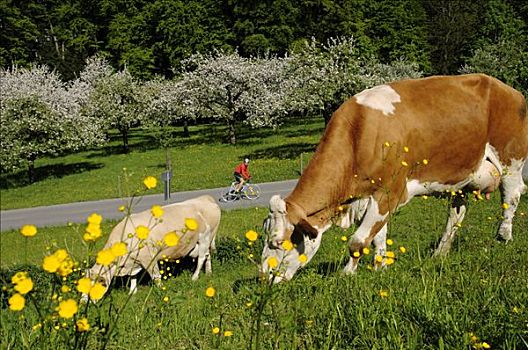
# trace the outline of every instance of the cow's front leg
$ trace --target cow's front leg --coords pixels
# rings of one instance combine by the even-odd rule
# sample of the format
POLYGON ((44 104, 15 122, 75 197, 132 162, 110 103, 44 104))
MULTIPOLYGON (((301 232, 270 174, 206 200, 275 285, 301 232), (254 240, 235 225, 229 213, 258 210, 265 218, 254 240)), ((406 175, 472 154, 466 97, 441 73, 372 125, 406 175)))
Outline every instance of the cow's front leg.
POLYGON ((453 241, 460 226, 465 216, 466 212, 466 200, 460 195, 458 195, 453 198, 450 209, 445 231, 442 237, 438 246, 433 255, 434 256, 444 256, 450 251, 453 241))
POLYGON ((388 216, 388 213, 384 214, 380 213, 378 202, 374 197, 371 197, 365 214, 361 224, 349 241, 349 249, 351 256, 349 261, 343 271, 348 274, 353 273, 356 271, 359 258, 363 252, 363 248, 368 247, 376 235, 383 229, 386 224, 386 220, 388 216))
POLYGON ((375 253, 373 258, 374 260, 374 269, 376 270, 384 266, 384 261, 383 259, 380 263, 376 260, 378 256, 382 258, 385 254, 386 250, 386 242, 387 230, 388 228, 386 223, 374 238, 373 242, 375 249, 375 253))

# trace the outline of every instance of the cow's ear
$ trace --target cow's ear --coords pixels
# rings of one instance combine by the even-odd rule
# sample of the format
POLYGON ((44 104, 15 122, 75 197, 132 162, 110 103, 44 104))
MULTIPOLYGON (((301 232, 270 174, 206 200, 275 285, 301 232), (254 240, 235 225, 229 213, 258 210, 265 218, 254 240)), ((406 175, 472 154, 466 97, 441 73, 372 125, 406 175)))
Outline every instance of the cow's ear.
POLYGON ((317 229, 316 229, 308 223, 305 219, 301 219, 295 226, 295 228, 305 236, 307 236, 311 239, 315 239, 317 237, 318 233, 317 229))

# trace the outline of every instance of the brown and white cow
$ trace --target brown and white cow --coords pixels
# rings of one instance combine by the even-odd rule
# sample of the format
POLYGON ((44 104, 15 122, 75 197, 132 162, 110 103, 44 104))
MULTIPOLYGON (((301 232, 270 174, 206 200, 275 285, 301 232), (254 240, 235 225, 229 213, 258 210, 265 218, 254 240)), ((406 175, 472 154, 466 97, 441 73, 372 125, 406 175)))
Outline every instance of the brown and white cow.
MULTIPOLYGON (((344 271, 350 274, 356 270, 358 261, 352 254, 371 244, 380 230, 384 232, 389 216, 415 196, 447 191, 451 192, 479 190, 485 193, 493 191, 499 184, 504 205, 503 216, 498 233, 505 241, 512 240, 512 222, 521 194, 527 190, 522 178, 522 168, 528 156, 528 118, 525 98, 517 91, 494 78, 480 74, 457 76, 440 76, 395 82, 362 91, 342 104, 332 117, 313 157, 292 192, 284 200, 277 196, 271 197, 267 241, 263 251, 261 272, 269 274, 268 257, 275 257, 281 262, 282 272, 273 280, 290 279, 301 265, 298 258, 303 253, 310 260, 319 248, 322 233, 330 227, 340 205, 360 200, 367 204, 361 223, 349 242, 351 257, 344 271), (289 238, 297 247, 290 251, 284 250, 281 243, 289 238)), ((455 195, 445 233, 435 254, 444 255, 449 249, 458 224, 463 219, 466 209, 464 200, 455 195)))
POLYGON ((211 250, 215 250, 215 238, 220 222, 221 210, 213 197, 206 195, 185 201, 163 206, 163 214, 157 223, 150 210, 132 214, 121 221, 113 228, 103 249, 110 249, 115 243, 124 242, 127 247, 127 254, 117 258, 110 266, 103 266, 96 263, 87 273, 88 277, 100 281, 108 288, 113 278, 119 276, 132 276, 130 291, 132 293, 136 292, 137 276, 144 268, 154 281, 158 281, 162 278, 157 262, 163 259, 173 260, 188 256, 197 258, 197 267, 191 279, 196 280, 204 264, 206 273, 211 273, 211 250), (165 236, 171 232, 177 233, 179 240, 178 244, 169 247, 164 241, 165 236), (139 225, 151 228, 146 239, 140 240, 134 232, 139 225), (186 228, 186 219, 193 219, 197 224, 197 228, 193 230, 186 228))

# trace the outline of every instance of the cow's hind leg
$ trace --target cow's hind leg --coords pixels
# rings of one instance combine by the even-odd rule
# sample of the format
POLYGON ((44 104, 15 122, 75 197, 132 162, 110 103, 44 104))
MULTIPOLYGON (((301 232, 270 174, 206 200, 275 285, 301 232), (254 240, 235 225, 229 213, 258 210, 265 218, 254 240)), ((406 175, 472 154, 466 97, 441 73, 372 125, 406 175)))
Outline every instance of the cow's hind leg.
POLYGON ((501 179, 501 187, 500 187, 503 206, 503 218, 498 231, 498 235, 503 239, 507 241, 512 240, 512 222, 522 193, 526 192, 526 186, 523 182, 522 176, 522 172, 524 161, 512 161, 512 165, 504 169, 501 179))
POLYGON ((385 226, 388 213, 381 215, 378 203, 374 196, 372 196, 369 201, 366 212, 360 225, 349 241, 349 248, 351 256, 349 261, 344 269, 344 273, 353 273, 356 271, 358 262, 363 250, 363 248, 368 247, 378 232, 385 226))
POLYGON ((465 216, 467 209, 467 205, 466 198, 461 195, 457 195, 452 199, 450 207, 449 214, 446 226, 445 231, 433 255, 434 256, 445 256, 450 250, 455 237, 458 230, 465 216))
POLYGON ((211 253, 212 252, 216 250, 215 241, 216 229, 214 233, 209 246, 209 250, 207 255, 206 257, 205 266, 205 270, 206 274, 211 274, 212 272, 211 253))

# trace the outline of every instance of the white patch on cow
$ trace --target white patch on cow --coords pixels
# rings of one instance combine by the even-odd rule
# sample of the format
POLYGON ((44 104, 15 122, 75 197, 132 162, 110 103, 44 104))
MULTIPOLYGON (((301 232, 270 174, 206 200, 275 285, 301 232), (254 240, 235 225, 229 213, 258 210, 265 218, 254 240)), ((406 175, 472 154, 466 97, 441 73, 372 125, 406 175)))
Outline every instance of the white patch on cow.
POLYGON ((381 111, 386 116, 394 114, 395 107, 394 104, 401 102, 400 96, 393 88, 388 85, 381 85, 365 90, 355 95, 357 103, 373 109, 381 111))
POLYGON ((429 194, 437 192, 446 192, 457 191, 461 189, 470 183, 471 179, 469 178, 455 184, 444 184, 437 182, 421 182, 414 179, 407 182, 408 197, 406 202, 401 204, 400 207, 406 204, 415 196, 429 194))

